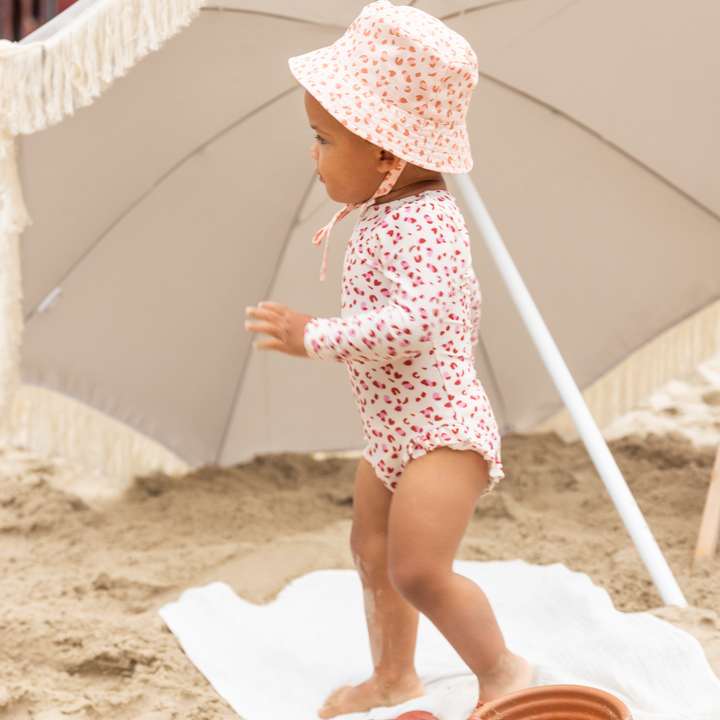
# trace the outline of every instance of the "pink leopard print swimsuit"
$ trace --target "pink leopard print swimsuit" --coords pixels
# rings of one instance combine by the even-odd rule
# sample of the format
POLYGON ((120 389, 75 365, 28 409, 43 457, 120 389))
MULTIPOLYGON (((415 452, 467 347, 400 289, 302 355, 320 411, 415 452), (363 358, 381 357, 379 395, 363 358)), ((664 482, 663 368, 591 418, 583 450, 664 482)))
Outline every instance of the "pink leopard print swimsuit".
POLYGON ((480 317, 480 291, 471 263, 469 239, 460 211, 447 191, 431 191, 385 204, 369 206, 359 217, 345 254, 342 294, 342 318, 314 319, 305 328, 305 347, 311 358, 346 362, 368 445, 363 453, 384 485, 394 491, 409 460, 441 446, 479 451, 488 461, 490 476, 487 492, 504 476, 500 459, 500 436, 486 395, 476 375, 472 353, 480 317))

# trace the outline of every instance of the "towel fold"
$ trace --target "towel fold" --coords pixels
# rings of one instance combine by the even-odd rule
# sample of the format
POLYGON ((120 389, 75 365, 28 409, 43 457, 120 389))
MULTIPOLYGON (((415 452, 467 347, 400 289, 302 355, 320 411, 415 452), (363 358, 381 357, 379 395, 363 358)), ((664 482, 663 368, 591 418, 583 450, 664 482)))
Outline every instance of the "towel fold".
MULTIPOLYGON (((456 571, 474 580, 487 593, 510 649, 526 658, 534 668, 534 684, 582 684, 606 690, 621 699, 631 710, 634 720, 720 720, 720 682, 712 671, 698 642, 692 636, 646 613, 625 614, 615 610, 606 591, 594 585, 586 575, 572 572, 562 565, 534 566, 519 560, 507 562, 456 562, 456 571)), ((329 694, 339 686, 363 682, 372 672, 359 578, 353 570, 316 571, 294 581, 269 605, 257 606, 240 598, 222 582, 184 592, 179 601, 164 606, 159 612, 191 660, 244 720, 317 720, 317 710, 329 694)), ((426 710, 442 720, 466 720, 477 700, 477 684, 470 671, 432 624, 423 617, 420 622, 416 666, 426 688, 426 695, 398 706, 342 716, 344 720, 388 720, 411 710, 426 710)))

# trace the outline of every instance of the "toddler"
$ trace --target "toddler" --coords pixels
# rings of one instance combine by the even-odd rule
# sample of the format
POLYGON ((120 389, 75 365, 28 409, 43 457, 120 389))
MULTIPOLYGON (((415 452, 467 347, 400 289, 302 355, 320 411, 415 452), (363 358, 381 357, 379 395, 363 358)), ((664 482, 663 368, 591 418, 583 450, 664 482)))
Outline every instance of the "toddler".
POLYGON ((467 41, 423 11, 380 0, 367 6, 336 44, 290 60, 291 71, 305 88, 305 108, 316 139, 310 153, 330 198, 346 205, 314 239, 327 242, 332 226, 353 208, 361 210, 345 255, 342 283, 342 318, 318 319, 269 301, 247 309, 246 329, 266 335, 255 347, 346 364, 368 444, 357 468, 351 546, 362 584, 374 672, 367 682, 335 691, 318 712, 321 719, 397 704, 423 694, 423 686, 413 667, 419 611, 434 623, 478 678, 481 704, 531 684, 530 664, 508 650, 486 596, 473 582, 453 572, 452 562, 478 500, 502 477, 499 433, 486 395, 476 376, 472 353, 480 312, 480 296, 463 219, 440 173, 463 173, 472 167, 465 120, 471 93, 477 82, 477 62, 467 41))

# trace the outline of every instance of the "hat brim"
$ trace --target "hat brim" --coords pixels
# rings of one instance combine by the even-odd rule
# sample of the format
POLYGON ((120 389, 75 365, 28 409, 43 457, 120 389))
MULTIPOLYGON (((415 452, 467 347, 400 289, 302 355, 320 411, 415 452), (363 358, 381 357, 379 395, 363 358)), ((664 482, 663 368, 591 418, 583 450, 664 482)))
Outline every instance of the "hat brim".
POLYGON ((291 72, 304 88, 335 118, 352 132, 408 162, 429 170, 454 174, 466 173, 473 167, 466 123, 439 123, 427 120, 386 101, 346 71, 337 57, 335 46, 331 45, 290 59, 289 64, 291 72))

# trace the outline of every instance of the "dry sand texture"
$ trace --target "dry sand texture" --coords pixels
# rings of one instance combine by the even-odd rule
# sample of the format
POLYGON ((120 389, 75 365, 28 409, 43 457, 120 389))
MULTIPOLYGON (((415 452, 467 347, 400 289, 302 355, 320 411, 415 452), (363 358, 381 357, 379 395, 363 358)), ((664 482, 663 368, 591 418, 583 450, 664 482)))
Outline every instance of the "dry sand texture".
MULTIPOLYGON (((348 545, 354 460, 291 455, 261 458, 235 469, 205 468, 178 480, 160 476, 141 478, 117 500, 118 488, 65 461, 13 449, 0 456, 0 718, 47 720, 123 719, 162 720, 205 720, 237 717, 188 660, 155 611, 186 588, 222 579, 250 601, 269 602, 290 579, 315 569, 351 567, 348 545)), ((523 559, 533 563, 561 562, 608 589, 617 608, 629 612, 658 608, 662 604, 581 444, 566 445, 553 435, 508 437, 503 445, 507 479, 480 504, 460 552, 461 558, 479 560, 523 559)), ((672 430, 674 434, 620 436, 611 443, 613 451, 692 607, 686 610, 660 609, 653 612, 699 637, 716 672, 720 674, 720 561, 692 576, 690 566, 720 427, 720 357, 679 384, 673 384, 607 431, 616 436, 635 430, 672 430)))

